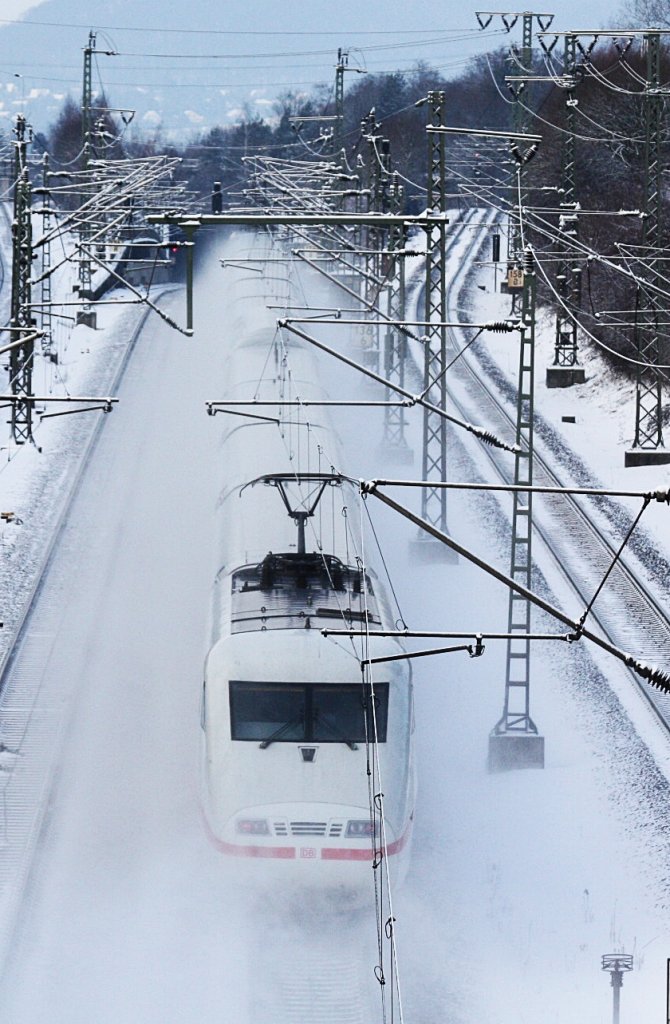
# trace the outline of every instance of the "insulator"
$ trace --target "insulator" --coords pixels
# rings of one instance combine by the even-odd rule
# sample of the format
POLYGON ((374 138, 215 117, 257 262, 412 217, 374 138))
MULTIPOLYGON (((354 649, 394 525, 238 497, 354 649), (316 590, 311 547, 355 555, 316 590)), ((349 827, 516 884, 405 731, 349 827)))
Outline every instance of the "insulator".
POLYGON ((533 272, 533 264, 534 260, 533 253, 532 249, 526 248, 524 255, 524 270, 529 273, 533 272))
POLYGON ((483 442, 502 449, 515 453, 519 450, 517 445, 512 446, 502 441, 492 433, 482 428, 471 425, 469 425, 473 433, 483 442))
POLYGON ((495 333, 509 333, 518 330, 520 325, 518 321, 495 321, 486 324, 485 329, 495 333))
POLYGON ((670 693, 670 673, 660 669, 655 666, 639 662, 632 658, 626 659, 626 664, 630 667, 642 678, 648 681, 651 685, 665 693, 670 693))

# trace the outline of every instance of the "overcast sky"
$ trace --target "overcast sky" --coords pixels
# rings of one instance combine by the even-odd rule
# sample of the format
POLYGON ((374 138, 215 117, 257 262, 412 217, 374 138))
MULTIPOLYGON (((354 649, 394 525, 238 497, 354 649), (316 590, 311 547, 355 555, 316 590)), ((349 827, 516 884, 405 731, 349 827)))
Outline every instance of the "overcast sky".
MULTIPOLYGON (((579 0, 559 0, 548 5, 546 9, 554 13, 562 29, 599 27, 609 21, 613 12, 621 7, 621 3, 604 0, 591 0, 587 3, 579 0)), ((373 0, 368 3, 355 5, 360 15, 365 7, 373 10, 375 16, 384 11, 384 20, 391 28, 393 19, 401 12, 414 8, 414 17, 419 9, 422 20, 436 27, 444 23, 447 7, 442 0, 422 0, 421 5, 394 0, 384 3, 373 0)), ((334 28, 338 27, 333 18, 333 11, 340 13, 341 5, 321 0, 310 0, 309 5, 302 0, 288 0, 288 3, 277 4, 277 19, 288 20, 293 12, 297 12, 302 16, 308 14, 308 7, 313 9, 315 20, 334 28)), ((505 10, 506 6, 487 3, 474 3, 469 0, 461 0, 457 6, 457 13, 451 14, 450 20, 454 21, 457 16, 459 27, 467 25, 475 11, 484 9, 505 10)), ((3 0, 1 14, 4 19, 16 18, 44 5, 33 0, 3 0)), ((187 5, 182 16, 189 26, 197 19, 198 0, 187 5)), ((179 13, 166 4, 166 21, 177 20, 179 13)), ((86 5, 82 4, 82 21, 86 21, 86 5)), ((246 10, 253 7, 253 2, 241 4, 246 10)), ((221 6, 222 11, 231 4, 221 6)))
MULTIPOLYGON (((247 109, 264 117, 272 116, 277 95, 288 90, 307 93, 318 83, 332 84, 338 46, 350 51, 350 65, 372 72, 410 71, 422 59, 447 77, 461 73, 471 55, 522 40, 520 22, 507 34, 498 15, 483 32, 474 14, 488 5, 467 0, 449 6, 442 0, 251 0, 194 0, 181 4, 155 0, 2 0, 0 7, 0 129, 20 110, 40 129, 54 120, 67 93, 77 98, 81 92, 82 51, 91 28, 98 32, 94 89, 105 92, 112 104, 137 110, 136 124, 150 129, 161 123, 163 130, 202 129, 214 123, 236 123, 247 109)), ((609 25, 624 0, 560 0, 554 7, 556 31, 587 29, 609 25)))

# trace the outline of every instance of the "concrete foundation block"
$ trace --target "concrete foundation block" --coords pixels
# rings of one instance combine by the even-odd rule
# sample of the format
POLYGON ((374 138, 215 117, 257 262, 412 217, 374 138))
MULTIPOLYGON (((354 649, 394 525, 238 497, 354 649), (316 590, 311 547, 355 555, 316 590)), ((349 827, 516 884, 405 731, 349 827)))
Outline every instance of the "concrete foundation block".
POLYGON ((662 465, 670 463, 670 451, 664 448, 646 449, 638 448, 630 449, 625 452, 625 467, 632 467, 662 465))
POLYGON ((489 736, 487 768, 489 772, 497 772, 522 769, 544 769, 544 737, 531 733, 513 733, 493 733, 489 736))
POLYGON ((443 564, 456 564, 458 561, 458 554, 446 545, 435 539, 427 535, 425 540, 421 538, 410 542, 409 548, 411 556, 417 560, 420 564, 436 563, 443 564))
POLYGON ((382 442, 377 449, 378 458, 390 464, 397 465, 412 465, 414 462, 414 450, 407 445, 394 445, 384 442, 382 442))
POLYGON ((586 379, 584 367, 576 366, 554 366, 546 368, 546 384, 547 388, 563 388, 570 387, 577 384, 584 384, 586 379))
POLYGON ((76 318, 76 326, 83 325, 95 330, 97 327, 97 314, 93 311, 78 311, 76 318))

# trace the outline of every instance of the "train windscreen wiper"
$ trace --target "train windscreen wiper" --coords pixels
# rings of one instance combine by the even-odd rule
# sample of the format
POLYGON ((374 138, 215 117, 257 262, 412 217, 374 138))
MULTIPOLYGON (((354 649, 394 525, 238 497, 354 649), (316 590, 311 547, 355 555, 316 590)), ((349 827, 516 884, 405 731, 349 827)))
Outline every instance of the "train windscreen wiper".
POLYGON ((302 724, 304 720, 304 713, 301 711, 298 715, 286 722, 277 729, 268 737, 259 744, 259 749, 266 749, 270 744, 279 739, 288 731, 298 725, 302 724))
POLYGON ((350 740, 326 719, 318 715, 318 711, 314 713, 314 722, 315 726, 318 720, 319 727, 323 728, 339 741, 346 744, 349 748, 354 751, 358 749, 358 745, 354 741, 350 740))

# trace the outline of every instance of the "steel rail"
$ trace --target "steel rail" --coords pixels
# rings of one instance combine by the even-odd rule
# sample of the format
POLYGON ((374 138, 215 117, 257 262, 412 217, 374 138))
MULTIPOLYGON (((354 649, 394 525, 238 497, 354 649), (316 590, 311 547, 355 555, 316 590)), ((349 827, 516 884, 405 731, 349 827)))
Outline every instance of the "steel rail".
MULTIPOLYGON (((598 584, 611 564, 616 550, 592 515, 569 495, 548 495, 545 506, 549 514, 571 519, 570 527, 562 532, 569 542, 560 551, 560 542, 538 515, 535 520, 534 528, 553 558, 563 578, 586 608, 598 584), (570 572, 570 565, 579 559, 578 574, 570 572), (590 566, 591 576, 587 578, 585 561, 590 566)), ((656 635, 653 651, 647 650, 639 657, 654 660, 663 657, 666 665, 670 664, 670 622, 659 600, 639 578, 624 555, 616 564, 605 598, 611 603, 611 594, 623 594, 617 598, 618 606, 612 610, 601 607, 590 611, 590 619, 596 622, 605 637, 616 646, 617 633, 624 636, 624 645, 628 647, 625 628, 613 621, 617 614, 633 621, 636 641, 643 645, 656 635)), ((472 365, 473 356, 464 355, 457 363, 457 372, 468 389, 476 394, 476 408, 482 419, 487 422, 487 411, 480 400, 484 397, 494 421, 509 428, 513 426, 513 417, 483 378, 482 370, 472 365)), ((654 689, 630 670, 632 679, 657 716, 659 722, 665 730, 670 731, 670 697, 654 689)), ((536 477, 543 477, 553 487, 565 489, 558 474, 538 451, 536 446, 535 455, 536 477)), ((502 482, 508 484, 509 474, 502 460, 496 457, 496 451, 483 444, 482 448, 502 482)), ((464 416, 468 414, 466 405, 455 396, 452 389, 449 396, 457 411, 464 416)), ((482 241, 475 236, 470 241, 462 261, 466 260, 482 241)), ((455 305, 453 281, 448 292, 448 307, 455 305)), ((449 330, 452 342, 457 351, 461 348, 454 331, 449 330)))

